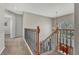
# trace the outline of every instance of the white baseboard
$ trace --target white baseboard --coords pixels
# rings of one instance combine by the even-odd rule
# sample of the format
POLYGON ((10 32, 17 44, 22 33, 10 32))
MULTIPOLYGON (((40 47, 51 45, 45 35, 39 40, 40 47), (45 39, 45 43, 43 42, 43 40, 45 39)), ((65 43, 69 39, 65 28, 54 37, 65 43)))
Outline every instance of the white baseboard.
POLYGON ((25 40, 26 39, 23 39, 31 55, 33 55, 33 54, 29 46, 25 40))
POLYGON ((66 53, 63 53, 63 51, 58 50, 58 52, 64 55, 66 55, 66 53))
POLYGON ((5 48, 4 46, 0 52, 0 56, 2 52, 3 52, 5 48))

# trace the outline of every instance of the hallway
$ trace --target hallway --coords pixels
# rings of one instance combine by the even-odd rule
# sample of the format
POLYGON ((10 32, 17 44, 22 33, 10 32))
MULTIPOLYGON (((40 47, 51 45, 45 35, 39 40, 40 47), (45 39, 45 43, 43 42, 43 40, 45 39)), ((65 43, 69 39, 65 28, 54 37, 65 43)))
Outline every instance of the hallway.
POLYGON ((25 42, 21 39, 23 38, 18 38, 10 39, 9 36, 6 36, 5 44, 5 48, 1 55, 30 55, 30 52, 28 51, 28 47, 27 49, 25 42))

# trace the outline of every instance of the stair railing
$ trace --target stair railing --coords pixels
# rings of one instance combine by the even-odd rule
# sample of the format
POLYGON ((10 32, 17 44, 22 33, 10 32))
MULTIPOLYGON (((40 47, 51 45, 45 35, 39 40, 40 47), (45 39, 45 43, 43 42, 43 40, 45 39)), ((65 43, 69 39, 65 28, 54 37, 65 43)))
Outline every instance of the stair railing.
POLYGON ((39 36, 40 30, 39 26, 37 26, 36 33, 36 46, 35 51, 36 55, 40 55, 40 41, 39 36))
POLYGON ((61 29, 57 28, 56 31, 51 34, 44 40, 40 43, 40 53, 42 54, 47 52, 54 51, 59 52, 65 54, 73 54, 74 45, 73 47, 74 39, 74 29, 61 29))
MULTIPOLYGON (((24 29, 27 31, 25 32, 30 31, 35 32, 34 36, 35 34, 34 42, 34 46, 35 46, 33 50, 36 55, 39 55, 43 53, 51 51, 55 51, 56 49, 57 52, 61 51, 62 53, 69 54, 73 54, 73 47, 74 49, 73 44, 73 39, 74 33, 74 29, 58 29, 57 27, 56 31, 55 31, 49 35, 46 39, 41 42, 40 41, 40 36, 39 38, 40 30, 39 26, 38 25, 36 29, 24 29)), ((24 36, 27 37, 27 35, 24 36)), ((32 44, 31 43, 31 45, 32 45, 32 44)), ((32 49, 32 48, 31 47, 31 49, 32 49)))
POLYGON ((36 29, 33 29, 25 28, 25 33, 24 31, 25 35, 25 39, 27 43, 28 44, 30 49, 33 54, 39 55, 40 53, 40 41, 39 37, 40 29, 38 25, 36 29))
POLYGON ((47 38, 40 43, 40 53, 42 54, 49 51, 53 50, 54 51, 56 47, 54 39, 56 39, 56 31, 54 31, 54 32, 50 34, 47 38))
POLYGON ((73 54, 73 50, 74 46, 73 47, 74 41, 74 29, 57 29, 57 34, 56 38, 58 39, 56 39, 57 43, 56 41, 57 45, 57 50, 59 53, 59 51, 65 54, 73 54))

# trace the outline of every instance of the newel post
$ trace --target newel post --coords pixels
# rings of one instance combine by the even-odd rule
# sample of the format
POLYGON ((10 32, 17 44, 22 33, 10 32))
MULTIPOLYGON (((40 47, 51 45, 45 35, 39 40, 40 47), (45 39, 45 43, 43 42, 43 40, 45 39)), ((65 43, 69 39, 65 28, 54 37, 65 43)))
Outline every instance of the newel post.
POLYGON ((40 30, 39 26, 37 26, 36 33, 36 50, 35 48, 36 52, 35 50, 36 55, 40 55, 40 41, 39 36, 40 30))

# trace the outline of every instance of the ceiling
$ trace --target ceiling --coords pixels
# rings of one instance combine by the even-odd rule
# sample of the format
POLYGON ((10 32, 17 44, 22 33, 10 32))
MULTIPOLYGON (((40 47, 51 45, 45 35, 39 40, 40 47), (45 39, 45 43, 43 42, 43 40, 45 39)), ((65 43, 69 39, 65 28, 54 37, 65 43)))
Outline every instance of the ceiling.
POLYGON ((72 13, 74 13, 74 4, 72 3, 5 3, 0 5, 4 6, 7 10, 9 10, 18 14, 22 14, 23 12, 27 12, 39 15, 49 17, 53 17, 51 18, 58 16, 56 17, 60 16, 72 13), (57 15, 56 13, 57 11, 57 15))

